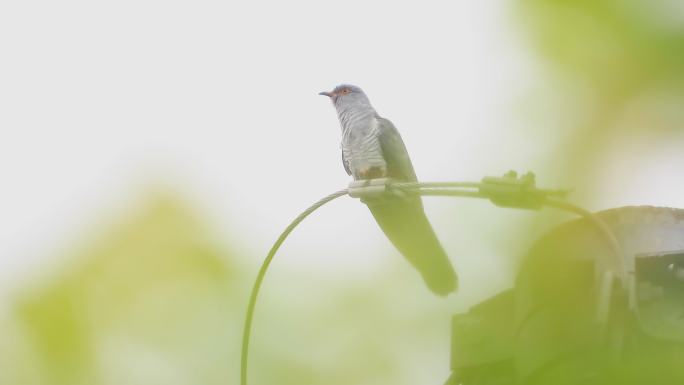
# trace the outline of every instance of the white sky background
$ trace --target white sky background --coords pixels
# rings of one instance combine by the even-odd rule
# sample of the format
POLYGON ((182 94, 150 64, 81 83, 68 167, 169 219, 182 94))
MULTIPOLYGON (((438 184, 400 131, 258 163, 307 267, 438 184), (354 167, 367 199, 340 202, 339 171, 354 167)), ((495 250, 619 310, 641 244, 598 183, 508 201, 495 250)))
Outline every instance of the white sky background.
MULTIPOLYGON (((93 232, 92 228, 119 217, 119 211, 139 199, 146 186, 162 183, 185 193, 212 221, 218 237, 235 241, 260 259, 287 223, 310 203, 350 182, 341 165, 338 121, 329 100, 316 94, 343 82, 359 85, 367 92, 379 113, 393 121, 403 135, 420 179, 427 181, 472 180, 513 169, 533 171, 558 142, 552 129, 547 137, 529 131, 515 104, 541 81, 537 65, 509 13, 509 1, 424 2, 418 7, 395 1, 178 2, 137 0, 109 2, 5 2, 0 7, 0 280, 5 288, 63 262, 55 257, 93 232)), ((362 204, 344 197, 314 215, 295 232, 278 257, 280 268, 309 268, 363 275, 371 255, 397 258, 362 204)), ((457 260, 464 284, 492 276, 496 259, 483 244, 478 254, 458 244, 471 226, 453 214, 473 203, 428 198, 426 208, 449 253, 457 260), (453 228, 465 233, 449 234, 453 228)), ((644 170, 653 184, 649 191, 622 189, 601 205, 609 207, 633 202, 684 206, 684 201, 673 193, 662 199, 668 173, 656 177, 644 170)), ((493 276, 491 287, 503 286, 509 277, 493 276)), ((468 212, 495 213, 485 203, 468 212)), ((657 160, 650 169, 660 169, 665 160, 657 160)), ((672 147, 671 156, 678 156, 680 147, 672 147)), ((635 175, 631 167, 623 174, 635 175)))

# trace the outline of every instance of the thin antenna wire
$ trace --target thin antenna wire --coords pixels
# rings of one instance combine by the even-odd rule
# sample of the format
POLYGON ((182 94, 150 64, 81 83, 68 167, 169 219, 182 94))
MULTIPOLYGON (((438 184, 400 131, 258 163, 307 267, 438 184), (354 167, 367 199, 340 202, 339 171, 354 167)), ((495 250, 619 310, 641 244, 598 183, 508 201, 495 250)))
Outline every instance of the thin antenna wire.
MULTIPOLYGON (((343 189, 327 196, 315 203, 293 220, 274 243, 263 262, 255 280, 251 293, 246 315, 243 333, 241 357, 240 384, 247 385, 247 373, 249 345, 254 312, 259 291, 265 275, 276 253, 289 234, 308 216, 322 206, 337 198, 349 194, 349 189, 343 189)), ((466 188, 480 188, 484 184, 473 182, 448 182, 430 183, 408 182, 395 182, 387 185, 388 188, 397 188, 401 190, 412 190, 420 195, 433 196, 452 196, 491 199, 489 195, 477 190, 462 190, 466 188)), ((619 277, 626 280, 626 275, 623 252, 620 245, 615 236, 607 224, 595 214, 569 203, 546 198, 542 205, 574 213, 588 219, 606 239, 616 259, 616 265, 619 277)), ((557 194, 552 190, 547 190, 547 194, 557 194)))
POLYGON ((621 246, 615 235, 606 222, 602 220, 599 216, 587 210, 575 205, 562 201, 547 199, 544 203, 545 206, 552 207, 561 210, 574 213, 586 219, 594 226, 607 242, 614 257, 613 268, 617 269, 617 273, 623 285, 627 284, 628 275, 625 263, 625 256, 621 246))
POLYGON ((312 205, 291 222, 287 228, 282 232, 271 248, 260 269, 257 276, 252 289, 245 320, 242 342, 241 361, 241 385, 247 385, 247 369, 249 346, 252 322, 257 298, 263 279, 274 256, 286 238, 296 227, 300 223, 309 215, 316 210, 327 203, 339 197, 347 194, 349 190, 345 189, 336 192, 325 197, 312 205))

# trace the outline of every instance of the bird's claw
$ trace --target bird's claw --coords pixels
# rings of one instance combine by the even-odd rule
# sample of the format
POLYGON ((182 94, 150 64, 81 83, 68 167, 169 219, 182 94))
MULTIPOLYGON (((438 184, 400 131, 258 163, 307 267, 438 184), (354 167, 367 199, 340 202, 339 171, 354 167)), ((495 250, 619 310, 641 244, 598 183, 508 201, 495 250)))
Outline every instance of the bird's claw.
POLYGON ((390 180, 389 178, 378 178, 374 179, 362 179, 353 181, 349 184, 348 191, 350 196, 354 198, 369 199, 377 198, 383 196, 387 191, 387 187, 390 180))

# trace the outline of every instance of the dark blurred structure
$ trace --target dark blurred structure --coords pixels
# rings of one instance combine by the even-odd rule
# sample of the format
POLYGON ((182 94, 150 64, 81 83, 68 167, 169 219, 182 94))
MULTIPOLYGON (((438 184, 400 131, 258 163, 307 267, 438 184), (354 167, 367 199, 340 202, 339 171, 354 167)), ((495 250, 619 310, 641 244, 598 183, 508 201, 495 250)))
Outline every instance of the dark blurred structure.
POLYGON ((601 234, 584 219, 570 222, 555 229, 535 244, 523 263, 514 288, 501 293, 472 308, 468 313, 456 315, 453 320, 452 366, 453 374, 448 384, 478 385, 531 384, 684 384, 684 252, 684 210, 643 206, 614 209, 600 212, 599 216, 612 230, 622 249, 627 275, 626 280, 605 286, 605 255, 612 253, 601 234))

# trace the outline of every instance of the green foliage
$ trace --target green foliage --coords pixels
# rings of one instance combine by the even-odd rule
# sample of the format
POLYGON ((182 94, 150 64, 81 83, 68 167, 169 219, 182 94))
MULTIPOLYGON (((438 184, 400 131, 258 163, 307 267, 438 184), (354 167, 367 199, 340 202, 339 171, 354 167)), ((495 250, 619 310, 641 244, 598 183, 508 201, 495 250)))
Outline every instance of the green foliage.
MULTIPOLYGON (((237 383, 240 335, 249 286, 262 256, 242 253, 214 240, 209 234, 215 232, 180 199, 156 196, 123 217, 122 222, 105 227, 96 240, 85 237, 82 249, 69 251, 59 275, 23 289, 9 314, 0 314, 0 384, 54 385, 225 384, 237 383)), ((517 11, 532 43, 547 63, 550 76, 542 78, 547 94, 533 100, 534 111, 552 109, 550 120, 538 126, 559 142, 557 151, 551 151, 545 165, 567 185, 579 187, 572 199, 591 197, 604 155, 627 138, 655 137, 664 142, 681 133, 684 121, 681 110, 684 100, 684 25, 670 9, 677 1, 617 0, 519 0, 517 11)), ((379 384, 441 383, 448 375, 449 318, 453 310, 427 292, 413 271, 383 266, 383 273, 366 279, 318 277, 313 274, 271 271, 256 314, 251 352, 250 373, 253 384, 379 384)), ((547 227, 538 225, 534 231, 524 229, 510 233, 511 242, 536 234, 547 227)), ((492 279, 472 269, 464 274, 464 282, 492 279)), ((454 234, 459 250, 467 249, 470 233, 454 234)), ((494 228, 492 219, 470 213, 471 224, 484 221, 483 227, 494 228)), ((511 260, 483 259, 476 263, 512 267, 511 260)), ((464 284, 458 300, 479 298, 464 284)), ((225 237, 243 238, 241 229, 225 229, 225 237)), ((459 215, 468 215, 468 208, 459 208, 459 215)), ((262 251, 268 245, 249 245, 262 251)), ((558 271, 558 281, 568 274, 558 271)))
POLYGON ((201 225, 176 202, 167 199, 155 200, 133 218, 109 230, 104 238, 80 252, 74 259, 82 262, 76 268, 20 299, 16 306, 19 318, 51 384, 137 383, 141 380, 155 378, 155 372, 169 370, 183 378, 194 372, 203 373, 203 381, 226 376, 217 365, 206 366, 228 353, 228 335, 225 329, 231 304, 237 305, 238 299, 231 284, 232 271, 224 252, 207 240, 201 225), (160 354, 161 358, 152 358, 152 365, 141 364, 138 360, 152 354, 160 354))
POLYGON ((684 28, 667 23, 663 17, 667 12, 666 1, 656 2, 641 0, 637 1, 617 0, 583 1, 521 0, 525 26, 529 29, 532 38, 542 53, 564 70, 585 78, 595 84, 596 90, 606 97, 625 98, 659 83, 670 84, 673 80, 682 88, 684 77, 684 28))
MULTIPOLYGON (((226 249, 211 239, 209 230, 184 202, 167 197, 155 196, 122 221, 105 229, 97 240, 84 241, 88 246, 69 254, 70 266, 56 277, 24 291, 15 303, 15 318, 7 323, 21 330, 5 349, 22 354, 6 355, 0 348, 0 368, 11 368, 0 375, 34 385, 163 384, 224 384, 237 382, 241 330, 249 285, 261 256, 250 256, 251 266, 241 265, 235 251, 226 249)), ((337 281, 305 274, 271 272, 256 314, 250 368, 252 383, 307 384, 372 384, 389 381, 399 384, 411 384, 412 373, 426 367, 434 368, 434 381, 443 381, 448 375, 448 310, 421 285, 420 279, 407 265, 405 270, 386 273, 382 279, 357 281, 352 285, 343 276, 337 281)))
MULTIPOLYGON (((613 163, 610 153, 627 143, 659 142, 666 143, 679 138, 684 128, 684 115, 679 107, 684 101, 684 25, 680 2, 665 0, 602 0, 598 1, 518 0, 517 14, 533 45, 547 61, 547 67, 552 76, 542 78, 546 85, 545 98, 539 97, 531 101, 537 113, 554 107, 554 112, 540 125, 559 134, 561 141, 548 163, 553 167, 552 174, 565 176, 573 186, 582 186, 584 200, 598 193, 589 189, 602 178, 603 165, 613 163), (556 100, 552 107, 545 100, 556 100)), ((642 149, 643 154, 654 155, 657 145, 642 149)))

